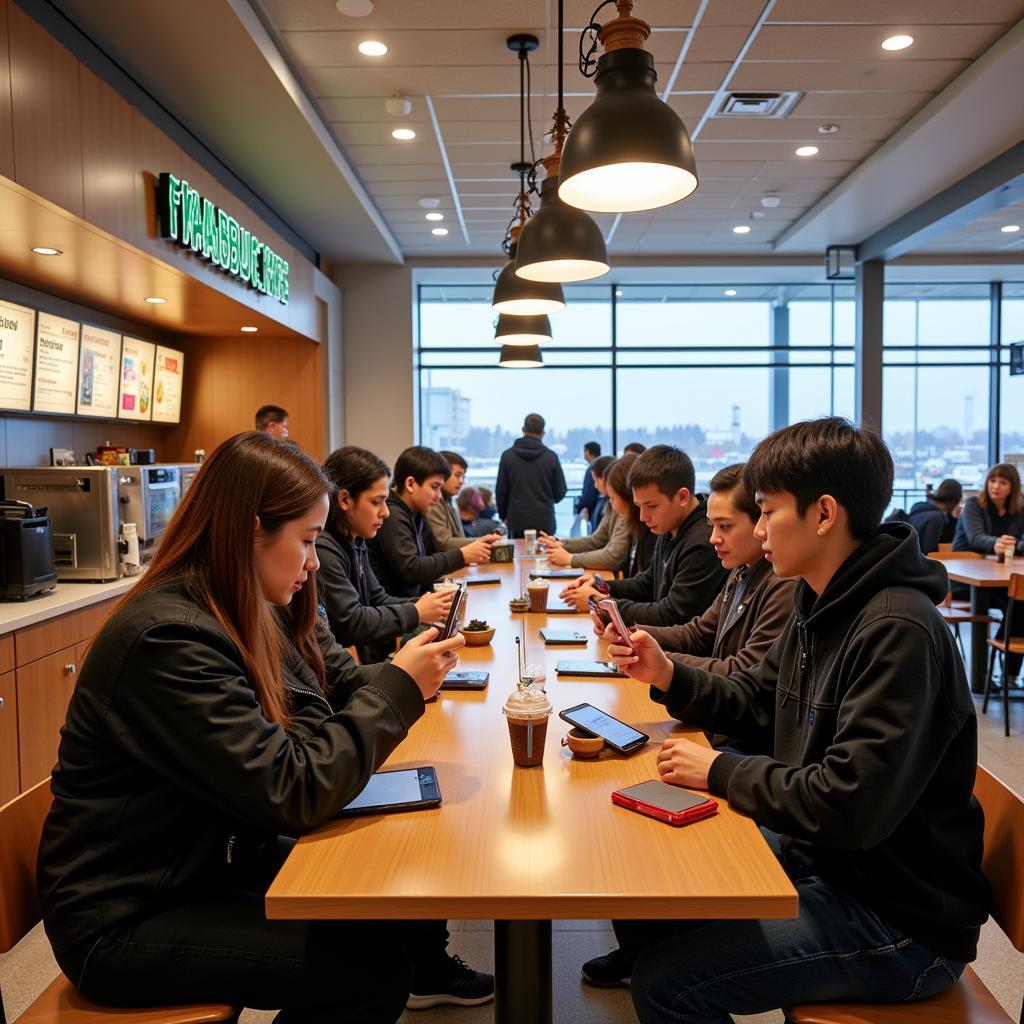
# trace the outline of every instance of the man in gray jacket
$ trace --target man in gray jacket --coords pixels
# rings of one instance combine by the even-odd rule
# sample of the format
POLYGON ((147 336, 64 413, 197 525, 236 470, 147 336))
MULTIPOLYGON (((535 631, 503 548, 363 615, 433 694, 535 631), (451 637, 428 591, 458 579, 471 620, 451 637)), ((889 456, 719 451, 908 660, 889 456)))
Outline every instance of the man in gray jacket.
MULTIPOLYGON (((455 505, 455 501, 465 481, 468 464, 463 456, 455 452, 446 450, 439 453, 449 462, 450 472, 442 486, 440 499, 428 511, 425 516, 429 528, 439 549, 448 551, 466 546, 478 538, 474 536, 466 536, 463 522, 455 505)), ((498 533, 489 533, 483 539, 491 543, 501 539, 498 533)))

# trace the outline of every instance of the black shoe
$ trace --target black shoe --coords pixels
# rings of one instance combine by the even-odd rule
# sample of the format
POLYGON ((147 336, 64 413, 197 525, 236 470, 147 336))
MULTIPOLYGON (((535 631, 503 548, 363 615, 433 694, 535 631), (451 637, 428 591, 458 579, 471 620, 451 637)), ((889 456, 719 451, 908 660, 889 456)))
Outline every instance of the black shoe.
POLYGON ((605 955, 594 958, 588 961, 583 965, 581 973, 584 980, 597 987, 629 987, 633 960, 617 948, 605 955))
POLYGON ((424 1009, 440 1005, 477 1006, 494 1000, 494 980, 493 975, 473 970, 457 955, 447 955, 430 969, 418 968, 406 1006, 410 1010, 424 1009))

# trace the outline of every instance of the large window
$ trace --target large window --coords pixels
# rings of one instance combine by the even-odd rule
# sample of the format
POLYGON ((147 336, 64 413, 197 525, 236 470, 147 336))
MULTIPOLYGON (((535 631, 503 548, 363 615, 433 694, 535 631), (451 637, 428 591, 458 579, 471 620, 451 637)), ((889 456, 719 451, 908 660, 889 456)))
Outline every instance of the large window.
POLYGON ((1009 345, 1016 342, 1024 342, 1024 283, 1002 285, 1001 328, 1000 410, 1000 456, 1024 453, 1024 375, 1009 376, 1009 345))

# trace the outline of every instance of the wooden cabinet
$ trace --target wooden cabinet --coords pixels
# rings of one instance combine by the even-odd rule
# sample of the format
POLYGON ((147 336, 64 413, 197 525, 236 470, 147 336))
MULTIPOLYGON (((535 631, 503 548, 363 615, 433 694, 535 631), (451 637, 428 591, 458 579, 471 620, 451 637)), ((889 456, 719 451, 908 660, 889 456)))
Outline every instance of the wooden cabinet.
POLYGON ((79 665, 77 659, 78 648, 72 646, 17 669, 18 736, 20 783, 22 792, 48 776, 55 764, 60 734, 77 677, 79 665))
POLYGON ((0 673, 0 806, 20 793, 19 775, 19 745, 15 672, 0 673))

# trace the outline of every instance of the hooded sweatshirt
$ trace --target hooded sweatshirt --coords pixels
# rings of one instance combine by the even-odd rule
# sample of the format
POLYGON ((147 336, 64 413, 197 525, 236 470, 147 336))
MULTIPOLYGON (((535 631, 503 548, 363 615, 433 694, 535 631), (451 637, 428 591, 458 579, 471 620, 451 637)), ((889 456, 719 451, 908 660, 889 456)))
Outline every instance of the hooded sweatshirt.
POLYGON ((932 502, 926 500, 915 504, 909 511, 907 520, 917 531, 922 552, 926 554, 937 550, 940 543, 952 542, 957 522, 945 514, 941 508, 932 502))
POLYGON ((538 529, 553 535, 556 531, 555 505, 565 497, 567 489, 561 465, 555 452, 545 446, 538 436, 526 435, 516 440, 501 456, 495 490, 498 513, 508 524, 510 537, 522 537, 524 529, 538 529))
POLYGON ((676 663, 668 694, 653 693, 679 719, 718 731, 759 737, 773 756, 720 754, 711 766, 708 789, 780 836, 787 859, 845 891, 907 935, 939 954, 963 962, 975 959, 978 933, 988 913, 991 893, 981 869, 983 817, 972 792, 977 766, 976 716, 962 664, 949 630, 935 607, 949 589, 945 566, 922 555, 915 532, 905 523, 884 524, 845 561, 819 596, 802 580, 797 587, 794 614, 760 666, 723 677, 676 663))

